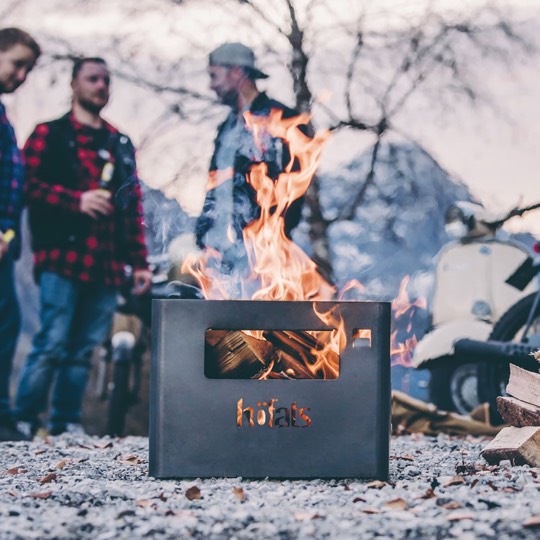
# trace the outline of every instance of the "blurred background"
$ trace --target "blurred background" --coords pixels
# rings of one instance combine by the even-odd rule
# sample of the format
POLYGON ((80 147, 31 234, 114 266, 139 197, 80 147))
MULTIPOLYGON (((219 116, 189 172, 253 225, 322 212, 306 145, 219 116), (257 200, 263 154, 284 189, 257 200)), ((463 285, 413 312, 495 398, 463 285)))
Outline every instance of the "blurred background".
MULTIPOLYGON (((540 201, 539 156, 540 124, 538 46, 540 3, 524 0, 482 1, 472 0, 148 0, 0 0, 0 14, 3 26, 19 26, 34 35, 45 52, 27 82, 15 95, 3 97, 21 146, 36 123, 54 118, 69 110, 71 60, 79 55, 105 57, 113 72, 112 99, 103 116, 130 135, 137 147, 139 172, 144 183, 147 236, 153 254, 167 253, 174 238, 190 232, 203 202, 208 164, 216 128, 228 112, 210 93, 206 71, 208 53, 223 41, 241 41, 255 49, 260 67, 271 76, 259 86, 273 97, 300 110, 312 110, 315 128, 332 130, 316 180, 311 186, 304 217, 293 238, 320 264, 332 269, 339 287, 354 277, 366 287, 366 299, 392 300, 405 276, 409 276, 408 297, 429 299, 433 288, 433 257, 449 239, 444 228, 444 211, 455 200, 478 201, 495 215, 540 201)), ((36 323, 36 292, 31 273, 31 255, 27 246, 16 270, 25 325, 17 357, 18 367, 26 355, 36 323)), ((405 364, 393 368, 393 386, 426 400, 426 374, 405 364)), ((535 214, 509 220, 501 234, 523 240, 529 246, 540 236, 540 220, 535 214)), ((428 326, 428 310, 418 310, 413 321, 419 338, 428 326)))

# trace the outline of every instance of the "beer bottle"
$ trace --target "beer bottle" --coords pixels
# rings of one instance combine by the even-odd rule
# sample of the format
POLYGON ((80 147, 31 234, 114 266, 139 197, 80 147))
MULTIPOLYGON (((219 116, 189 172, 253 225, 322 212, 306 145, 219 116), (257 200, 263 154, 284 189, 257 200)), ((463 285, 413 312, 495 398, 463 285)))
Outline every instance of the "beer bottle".
POLYGON ((111 155, 109 151, 105 150, 99 150, 98 154, 100 158, 104 160, 105 162, 102 169, 99 184, 100 189, 111 190, 111 181, 113 177, 114 173, 114 165, 111 159, 111 155))
POLYGON ((3 233, 2 237, 2 241, 6 244, 9 244, 15 237, 15 233, 12 229, 8 229, 3 233))

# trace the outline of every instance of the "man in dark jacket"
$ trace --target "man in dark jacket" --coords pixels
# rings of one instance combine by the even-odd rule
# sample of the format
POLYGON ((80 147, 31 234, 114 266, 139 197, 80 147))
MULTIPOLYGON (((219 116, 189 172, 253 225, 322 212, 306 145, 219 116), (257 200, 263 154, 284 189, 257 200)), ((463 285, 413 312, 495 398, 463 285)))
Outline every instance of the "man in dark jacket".
MULTIPOLYGON (((280 110, 285 119, 297 113, 257 89, 256 80, 268 77, 256 67, 254 53, 250 48, 240 43, 224 43, 209 55, 210 88, 214 91, 221 102, 232 109, 218 129, 211 161, 207 191, 202 212, 197 221, 195 233, 198 246, 202 248, 211 247, 223 255, 222 267, 226 270, 233 268, 243 259, 242 231, 246 225, 259 216, 259 208, 256 202, 256 193, 246 180, 246 175, 255 163, 265 162, 268 167, 268 175, 275 180, 281 172, 289 158, 287 146, 284 140, 267 136, 263 142, 254 140, 253 132, 247 128, 244 113, 248 112, 256 116, 268 116, 271 110, 280 110)), ((298 223, 301 216, 302 198, 290 205, 285 218, 285 231, 288 235, 298 223)))
MULTIPOLYGON (((4 105, 0 101, 0 441, 21 440, 26 438, 16 427, 10 411, 9 386, 12 364, 20 327, 20 312, 15 290, 14 275, 14 263, 20 253, 20 217, 23 205, 23 170, 22 157, 17 144, 14 131, 7 117, 4 105)), ((0 95, 14 92, 25 80, 41 53, 40 48, 34 39, 27 33, 17 28, 2 28, 0 32, 0 95)))
POLYGON ((33 434, 39 426, 39 415, 47 408, 49 391, 53 385, 50 433, 81 432, 81 404, 89 372, 92 349, 106 337, 116 306, 117 292, 124 279, 124 265, 132 266, 136 295, 147 291, 151 283, 151 274, 147 267, 147 253, 143 228, 140 186, 136 175, 134 150, 128 138, 99 116, 109 97, 110 73, 104 60, 100 58, 82 58, 75 62, 72 75, 72 110, 60 119, 38 125, 25 145, 27 196, 34 262, 34 273, 40 289, 40 329, 34 337, 32 349, 23 368, 16 401, 19 428, 33 434))

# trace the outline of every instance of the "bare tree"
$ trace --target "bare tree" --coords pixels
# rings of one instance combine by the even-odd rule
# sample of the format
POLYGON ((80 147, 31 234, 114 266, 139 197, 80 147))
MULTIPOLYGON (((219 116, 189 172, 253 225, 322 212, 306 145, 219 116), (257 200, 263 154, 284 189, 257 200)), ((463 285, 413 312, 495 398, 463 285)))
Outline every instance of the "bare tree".
MULTIPOLYGON (((147 0, 136 4, 117 2, 128 20, 144 22, 149 12, 161 14, 160 38, 182 41, 177 58, 158 54, 147 45, 153 36, 144 32, 134 33, 127 25, 99 42, 105 54, 114 57, 113 67, 116 75, 160 99, 164 105, 147 124, 147 132, 142 135, 143 148, 157 134, 171 128, 171 116, 182 126, 205 124, 219 113, 206 86, 204 59, 210 49, 221 39, 248 41, 272 68, 288 78, 295 107, 300 111, 312 110, 316 127, 326 127, 338 133, 347 130, 369 135, 372 141, 370 167, 347 204, 333 219, 327 219, 320 204, 318 179, 313 182, 307 195, 308 219, 313 256, 326 275, 332 274, 328 243, 328 228, 335 220, 352 220, 364 200, 367 189, 375 182, 381 144, 391 134, 408 137, 407 113, 420 98, 439 110, 450 109, 455 99, 475 104, 487 101, 487 93, 476 67, 508 62, 514 57, 531 53, 533 48, 513 14, 499 9, 493 1, 458 13, 442 9, 438 0, 427 1, 422 12, 401 11, 397 3, 393 9, 380 7, 380 3, 343 0, 147 0), (209 16, 188 28, 184 20, 193 14, 195 8, 209 16), (330 101, 324 103, 316 97, 328 86, 335 88, 330 101), (214 38, 213 29, 221 30, 214 38)), ((67 59, 82 53, 86 44, 50 36, 49 41, 55 45, 48 61, 67 59)), ((87 0, 80 3, 90 14, 94 1, 87 0)), ((179 175, 171 174, 170 186, 179 175)))
POLYGON ((390 15, 390 11, 370 11, 358 2, 315 0, 307 3, 299 0, 277 0, 270 5, 262 0, 231 0, 220 3, 223 9, 249 10, 251 22, 258 19, 269 30, 265 45, 270 51, 277 48, 276 41, 287 47, 287 65, 297 110, 304 111, 317 107, 314 98, 317 82, 310 69, 313 59, 324 54, 329 56, 335 43, 344 47, 349 61, 335 68, 334 76, 342 81, 341 107, 318 106, 326 113, 326 122, 331 130, 351 129, 369 133, 373 136, 370 167, 347 206, 332 220, 325 219, 319 200, 319 184, 316 177, 308 192, 309 222, 314 258, 326 275, 332 274, 327 231, 332 221, 351 220, 364 199, 367 189, 374 181, 381 141, 390 133, 399 132, 406 136, 406 128, 398 121, 412 99, 423 93, 430 100, 430 92, 436 88, 436 98, 441 104, 446 99, 465 99, 474 104, 483 98, 481 79, 475 75, 475 66, 480 61, 508 62, 513 55, 533 52, 532 44, 521 35, 518 24, 512 21, 511 14, 503 12, 491 2, 464 13, 444 12, 437 10, 437 1, 426 3, 426 10, 414 17, 403 18, 383 28, 372 20, 390 15))

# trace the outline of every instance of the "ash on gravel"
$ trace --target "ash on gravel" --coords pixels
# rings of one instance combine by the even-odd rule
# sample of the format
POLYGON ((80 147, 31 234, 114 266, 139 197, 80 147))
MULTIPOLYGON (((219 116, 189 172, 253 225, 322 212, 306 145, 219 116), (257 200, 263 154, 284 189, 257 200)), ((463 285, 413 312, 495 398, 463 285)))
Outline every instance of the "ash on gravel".
POLYGON ((404 436, 392 439, 389 482, 361 480, 308 480, 304 481, 250 480, 240 478, 161 481, 148 477, 148 439, 136 437, 115 439, 61 436, 24 443, 0 443, 0 539, 71 539, 166 538, 235 539, 374 538, 456 538, 531 539, 540 537, 540 469, 524 466, 512 467, 509 462, 490 467, 479 455, 488 440, 475 438, 404 436))

